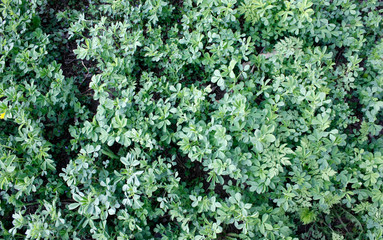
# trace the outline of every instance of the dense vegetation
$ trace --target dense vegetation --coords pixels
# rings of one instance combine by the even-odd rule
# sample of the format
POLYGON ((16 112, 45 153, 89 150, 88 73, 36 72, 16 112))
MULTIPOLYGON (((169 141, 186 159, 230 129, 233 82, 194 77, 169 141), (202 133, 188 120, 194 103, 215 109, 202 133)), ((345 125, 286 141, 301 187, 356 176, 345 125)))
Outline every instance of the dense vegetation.
POLYGON ((55 0, 0 0, 0 11, 0 239, 233 239, 383 239, 383 39, 383 2, 375 0, 142 0, 55 0))

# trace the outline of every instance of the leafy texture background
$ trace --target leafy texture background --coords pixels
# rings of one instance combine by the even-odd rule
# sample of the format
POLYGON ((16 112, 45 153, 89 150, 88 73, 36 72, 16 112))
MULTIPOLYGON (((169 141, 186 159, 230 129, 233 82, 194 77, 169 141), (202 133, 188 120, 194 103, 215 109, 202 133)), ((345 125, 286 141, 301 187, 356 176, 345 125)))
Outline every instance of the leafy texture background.
POLYGON ((362 1, 346 0, 195 0, 146 0, 94 0, 90 1, 2 0, 0 6, 0 193, 1 237, 5 239, 320 239, 381 239, 383 232, 383 115, 383 53, 382 2, 375 0, 362 1))

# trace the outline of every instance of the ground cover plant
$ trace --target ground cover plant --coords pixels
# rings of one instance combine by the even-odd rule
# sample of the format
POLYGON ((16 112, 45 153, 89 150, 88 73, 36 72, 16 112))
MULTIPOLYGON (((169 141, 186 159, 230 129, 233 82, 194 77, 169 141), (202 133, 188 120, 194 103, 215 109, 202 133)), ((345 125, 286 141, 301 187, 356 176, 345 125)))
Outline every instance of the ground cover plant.
POLYGON ((383 239, 383 230, 383 27, 383 2, 375 0, 358 1, 350 0, 125 0, 1 0, 0 5, 0 235, 2 239, 310 239, 383 239))

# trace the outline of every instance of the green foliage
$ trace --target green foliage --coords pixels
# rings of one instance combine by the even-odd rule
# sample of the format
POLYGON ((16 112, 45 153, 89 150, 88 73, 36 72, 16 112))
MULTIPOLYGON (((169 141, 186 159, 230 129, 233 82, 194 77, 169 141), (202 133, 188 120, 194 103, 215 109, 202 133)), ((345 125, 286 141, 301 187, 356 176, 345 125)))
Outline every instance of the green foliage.
POLYGON ((2 0, 0 6, 0 191, 1 238, 8 239, 285 239, 381 239, 383 234, 383 114, 383 48, 382 3, 377 1, 330 0, 204 0, 164 1, 94 0, 90 1, 2 0))

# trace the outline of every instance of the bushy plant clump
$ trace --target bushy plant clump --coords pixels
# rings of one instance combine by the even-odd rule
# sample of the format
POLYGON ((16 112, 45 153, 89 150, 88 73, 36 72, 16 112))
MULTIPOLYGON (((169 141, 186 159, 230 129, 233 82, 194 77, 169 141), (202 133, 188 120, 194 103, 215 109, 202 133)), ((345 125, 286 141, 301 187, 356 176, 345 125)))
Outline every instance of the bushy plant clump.
POLYGON ((0 194, 1 239, 291 239, 381 239, 383 234, 383 41, 383 2, 375 0, 360 1, 350 0, 145 0, 94 0, 90 1, 2 0, 0 6, 0 194))

